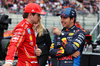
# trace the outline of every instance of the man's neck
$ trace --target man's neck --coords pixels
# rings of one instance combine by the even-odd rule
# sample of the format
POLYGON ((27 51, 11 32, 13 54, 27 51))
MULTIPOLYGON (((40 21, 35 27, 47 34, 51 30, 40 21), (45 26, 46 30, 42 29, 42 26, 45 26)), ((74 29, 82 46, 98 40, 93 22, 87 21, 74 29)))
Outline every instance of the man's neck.
POLYGON ((27 21, 31 24, 33 24, 30 19, 26 18, 27 21))
POLYGON ((71 28, 74 24, 72 24, 68 27, 64 27, 67 29, 71 28))

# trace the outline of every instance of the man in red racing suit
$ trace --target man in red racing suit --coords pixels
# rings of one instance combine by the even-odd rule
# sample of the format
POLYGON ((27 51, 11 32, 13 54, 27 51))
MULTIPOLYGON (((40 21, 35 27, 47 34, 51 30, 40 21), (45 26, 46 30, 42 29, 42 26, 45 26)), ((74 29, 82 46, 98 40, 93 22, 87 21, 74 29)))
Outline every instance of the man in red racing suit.
POLYGON ((31 24, 27 21, 24 19, 15 27, 12 38, 11 39, 10 44, 8 48, 9 51, 7 52, 6 61, 7 62, 13 62, 15 54, 15 51, 17 51, 18 60, 18 64, 17 62, 18 66, 25 65, 26 62, 26 65, 30 64, 29 65, 31 64, 29 63, 34 63, 31 65, 33 65, 37 66, 36 62, 37 64, 37 58, 34 51, 35 51, 36 39, 34 33, 34 31, 32 29, 32 24, 31 24), (24 61, 25 63, 23 63, 24 61), (28 61, 25 61, 26 60, 28 61))
POLYGON ((12 37, 10 41, 10 45, 9 45, 7 54, 6 59, 4 66, 12 66, 12 62, 13 64, 15 54, 17 53, 18 59, 17 66, 39 66, 38 62, 37 61, 37 55, 38 57, 41 53, 41 51, 38 47, 37 49, 36 43, 36 39, 34 31, 32 28, 33 24, 39 22, 37 21, 41 19, 40 14, 45 14, 45 12, 42 12, 42 11, 39 5, 34 3, 29 3, 25 8, 25 10, 23 16, 24 19, 14 28, 12 37), (26 16, 27 14, 27 18, 26 16))

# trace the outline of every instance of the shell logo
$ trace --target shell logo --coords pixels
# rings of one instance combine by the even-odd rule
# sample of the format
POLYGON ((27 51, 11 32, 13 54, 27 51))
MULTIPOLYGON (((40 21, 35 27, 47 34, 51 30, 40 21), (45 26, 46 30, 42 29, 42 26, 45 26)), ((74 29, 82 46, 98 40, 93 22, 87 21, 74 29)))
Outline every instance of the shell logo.
POLYGON ((30 40, 32 41, 32 36, 30 36, 30 40))

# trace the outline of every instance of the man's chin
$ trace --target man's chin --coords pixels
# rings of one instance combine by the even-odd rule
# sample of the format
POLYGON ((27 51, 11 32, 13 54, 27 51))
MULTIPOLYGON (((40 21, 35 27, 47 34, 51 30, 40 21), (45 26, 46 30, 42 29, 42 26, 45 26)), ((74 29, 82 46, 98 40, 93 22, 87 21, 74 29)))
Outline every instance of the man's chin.
POLYGON ((64 26, 63 28, 67 28, 66 29, 68 28, 64 26))
POLYGON ((65 26, 62 27, 65 28, 65 26))

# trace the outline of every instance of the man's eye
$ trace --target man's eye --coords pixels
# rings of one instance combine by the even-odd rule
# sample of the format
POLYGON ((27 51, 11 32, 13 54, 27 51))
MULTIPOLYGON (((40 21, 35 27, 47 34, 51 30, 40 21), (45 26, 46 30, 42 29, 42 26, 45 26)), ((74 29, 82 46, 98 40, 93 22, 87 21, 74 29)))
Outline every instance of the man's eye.
POLYGON ((40 14, 37 15, 40 16, 40 14))

